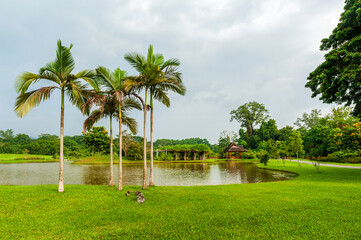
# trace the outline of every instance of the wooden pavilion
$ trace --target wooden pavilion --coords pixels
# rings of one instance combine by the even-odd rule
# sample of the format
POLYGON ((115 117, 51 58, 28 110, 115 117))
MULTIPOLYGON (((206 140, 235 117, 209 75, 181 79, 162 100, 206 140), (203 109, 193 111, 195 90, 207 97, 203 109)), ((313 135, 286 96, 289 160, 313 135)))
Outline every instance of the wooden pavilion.
POLYGON ((235 159, 236 157, 237 156, 232 156, 232 153, 238 152, 240 154, 238 155, 241 160, 242 156, 242 153, 247 151, 248 150, 244 149, 243 145, 237 145, 236 143, 232 142, 231 142, 228 147, 224 149, 224 151, 226 154, 226 158, 229 159, 235 159))

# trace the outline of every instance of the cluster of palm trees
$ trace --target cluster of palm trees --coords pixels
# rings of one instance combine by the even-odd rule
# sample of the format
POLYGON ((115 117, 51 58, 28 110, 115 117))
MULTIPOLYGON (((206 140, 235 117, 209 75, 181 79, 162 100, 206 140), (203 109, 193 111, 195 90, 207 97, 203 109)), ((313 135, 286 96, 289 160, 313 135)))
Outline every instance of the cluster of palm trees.
POLYGON ((94 70, 84 70, 74 74, 75 63, 71 51, 72 45, 66 47, 58 40, 55 60, 47 64, 36 73, 24 72, 17 78, 16 89, 19 94, 15 104, 15 111, 21 117, 25 116, 31 109, 50 97, 53 90, 61 90, 60 150, 59 169, 59 183, 58 192, 64 192, 63 165, 64 110, 64 100, 66 94, 71 103, 77 106, 82 112, 88 116, 84 123, 84 132, 99 120, 106 117, 110 118, 110 178, 109 185, 113 187, 113 141, 112 120, 117 118, 119 125, 119 154, 118 190, 122 190, 122 125, 126 125, 135 134, 137 130, 136 120, 128 116, 128 112, 133 109, 144 110, 144 146, 143 190, 148 187, 146 144, 146 129, 147 111, 150 110, 151 145, 150 168, 150 186, 154 186, 153 169, 153 118, 154 100, 159 101, 168 107, 170 106, 168 91, 173 91, 181 95, 185 95, 185 88, 182 82, 181 74, 178 70, 180 63, 178 59, 170 59, 166 60, 162 54, 154 54, 151 44, 146 57, 138 53, 129 53, 125 55, 125 60, 133 66, 140 75, 134 76, 128 76, 126 72, 118 68, 113 71, 101 66, 94 70), (30 91, 28 87, 40 81, 51 83, 49 86, 30 91), (145 92, 144 99, 138 95, 143 91, 145 92), (95 110, 91 111, 95 106, 95 110))

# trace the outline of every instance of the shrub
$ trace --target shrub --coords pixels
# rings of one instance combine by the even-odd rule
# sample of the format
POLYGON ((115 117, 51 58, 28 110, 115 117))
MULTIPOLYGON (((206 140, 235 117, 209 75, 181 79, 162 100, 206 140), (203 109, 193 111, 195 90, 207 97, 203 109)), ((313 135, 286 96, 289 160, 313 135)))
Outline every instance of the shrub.
POLYGON ((242 154, 242 158, 245 159, 256 159, 256 155, 255 154, 252 150, 248 150, 247 152, 243 152, 242 154))
POLYGON ((270 158, 269 154, 266 152, 264 152, 261 156, 260 158, 260 162, 264 164, 266 167, 267 165, 267 164, 270 158))

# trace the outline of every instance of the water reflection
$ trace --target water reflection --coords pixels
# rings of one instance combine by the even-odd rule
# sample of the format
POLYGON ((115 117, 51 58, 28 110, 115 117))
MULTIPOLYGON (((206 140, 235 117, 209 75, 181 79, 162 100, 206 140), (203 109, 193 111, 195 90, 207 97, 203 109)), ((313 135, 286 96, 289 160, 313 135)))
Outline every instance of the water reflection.
MULTIPOLYGON (((163 163, 154 165, 154 180, 156 185, 161 186, 169 186, 173 185, 184 186, 207 185, 231 184, 264 182, 285 180, 294 177, 293 174, 275 171, 260 169, 254 164, 249 162, 238 162, 228 161, 230 162, 214 163, 210 164, 202 163, 163 163)), ((58 172, 58 163, 25 163, 21 164, 0 164, 0 185, 28 185, 51 184, 57 184, 58 172)), ((107 185, 109 181, 109 165, 74 165, 66 162, 64 167, 65 177, 65 184, 107 185)), ((132 164, 130 165, 123 165, 123 183, 126 185, 142 185, 143 167, 141 164, 132 164)), ((118 168, 116 164, 114 167, 114 182, 117 183, 118 168)))

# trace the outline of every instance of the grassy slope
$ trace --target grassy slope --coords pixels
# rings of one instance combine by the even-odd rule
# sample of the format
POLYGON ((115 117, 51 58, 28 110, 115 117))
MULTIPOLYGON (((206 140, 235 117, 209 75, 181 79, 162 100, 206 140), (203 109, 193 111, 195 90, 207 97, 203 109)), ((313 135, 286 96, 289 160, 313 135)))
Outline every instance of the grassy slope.
POLYGON ((50 162, 59 161, 53 159, 53 156, 45 155, 40 155, 22 154, 0 154, 0 163, 22 163, 41 162, 50 162), (40 158, 38 159, 33 159, 35 158, 40 158))
POLYGON ((56 186, 0 186, 0 236, 7 238, 69 238, 73 239, 94 238, 132 238, 195 239, 247 238, 314 239, 361 239, 361 217, 360 201, 361 197, 361 170, 320 167, 321 173, 317 174, 313 166, 304 164, 299 168, 296 163, 287 162, 285 167, 280 164, 270 164, 269 168, 298 172, 300 176, 293 180, 282 182, 199 187, 155 187, 143 191, 147 201, 142 204, 137 203, 134 197, 125 197, 126 190, 140 190, 140 187, 126 187, 124 192, 117 192, 115 188, 104 186, 91 186, 71 185, 65 186, 65 193, 59 194, 56 186))

